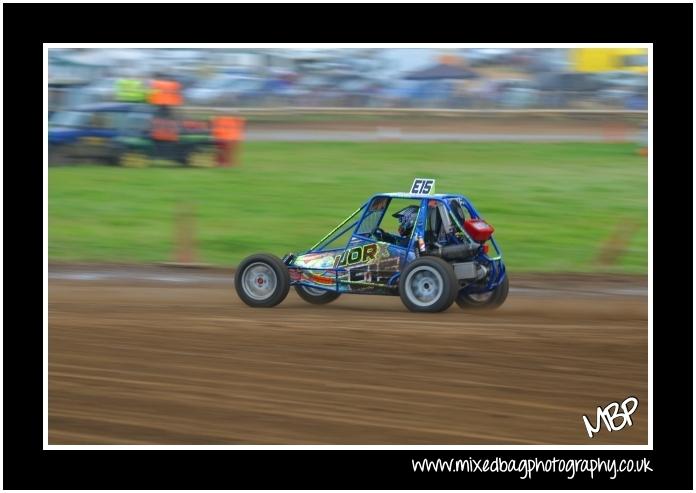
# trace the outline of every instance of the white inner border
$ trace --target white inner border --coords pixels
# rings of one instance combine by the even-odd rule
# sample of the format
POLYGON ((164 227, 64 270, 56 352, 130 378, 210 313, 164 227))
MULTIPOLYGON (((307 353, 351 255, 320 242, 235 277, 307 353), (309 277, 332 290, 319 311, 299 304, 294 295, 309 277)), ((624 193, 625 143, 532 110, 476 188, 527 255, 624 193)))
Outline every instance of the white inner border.
MULTIPOLYGON (((43 112, 44 129, 43 144, 43 300, 43 450, 268 450, 512 450, 653 450, 653 264, 652 242, 653 238, 653 78, 653 43, 518 43, 468 43, 456 44, 434 43, 409 44, 389 43, 349 43, 327 44, 306 43, 294 44, 262 43, 50 43, 43 43, 43 75, 44 79, 43 112), (648 48, 648 125, 648 335, 648 445, 642 445, 52 445, 48 444, 48 145, 48 49, 57 48, 241 48, 311 49, 355 48, 581 48, 648 48)), ((583 427, 582 417, 578 414, 578 426, 583 427)), ((597 405, 607 404, 599 401, 597 405)))

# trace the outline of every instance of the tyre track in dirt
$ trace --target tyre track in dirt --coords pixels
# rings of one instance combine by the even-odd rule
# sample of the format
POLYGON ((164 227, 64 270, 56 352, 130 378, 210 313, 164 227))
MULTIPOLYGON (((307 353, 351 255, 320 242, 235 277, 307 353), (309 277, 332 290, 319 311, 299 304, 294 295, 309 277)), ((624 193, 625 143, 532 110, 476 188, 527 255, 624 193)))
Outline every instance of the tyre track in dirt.
POLYGON ((465 313, 456 306, 441 314, 414 314, 406 311, 398 298, 375 296, 344 296, 328 306, 309 306, 292 292, 280 306, 272 309, 251 309, 238 300, 230 283, 214 282, 193 283, 135 282, 126 278, 71 280, 49 277, 49 444, 638 444, 647 443, 647 297, 634 295, 577 296, 570 285, 558 281, 559 290, 535 291, 529 279, 530 290, 512 291, 505 305, 494 313, 465 313), (640 405, 631 425, 619 432, 602 431, 589 440, 581 415, 594 416, 597 407, 632 396, 639 397, 640 405))

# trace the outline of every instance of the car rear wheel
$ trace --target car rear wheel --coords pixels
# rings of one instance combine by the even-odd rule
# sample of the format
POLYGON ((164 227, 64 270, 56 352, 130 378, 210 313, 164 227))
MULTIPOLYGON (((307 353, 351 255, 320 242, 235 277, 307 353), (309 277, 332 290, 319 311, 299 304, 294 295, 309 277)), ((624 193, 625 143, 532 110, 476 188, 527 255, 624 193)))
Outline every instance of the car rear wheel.
POLYGON ((313 304, 327 304, 337 299, 341 295, 337 291, 332 291, 300 285, 296 285, 295 289, 298 295, 304 300, 313 304))
POLYGON ((468 310, 484 309, 491 310, 499 308, 505 301, 508 295, 509 287, 509 279, 507 273, 502 282, 492 291, 485 293, 471 293, 467 294, 460 292, 455 300, 458 306, 463 309, 468 310))
POLYGON ((422 257, 409 264, 400 276, 399 285, 399 293, 402 301, 409 310, 416 312, 438 312, 446 310, 451 306, 458 291, 458 282, 452 266, 440 258, 434 257, 422 257))
POLYGON ((239 265, 235 277, 235 288, 240 299, 246 304, 253 307, 272 307, 282 302, 289 292, 289 275, 286 265, 277 257, 267 254, 257 254, 246 258, 239 265))

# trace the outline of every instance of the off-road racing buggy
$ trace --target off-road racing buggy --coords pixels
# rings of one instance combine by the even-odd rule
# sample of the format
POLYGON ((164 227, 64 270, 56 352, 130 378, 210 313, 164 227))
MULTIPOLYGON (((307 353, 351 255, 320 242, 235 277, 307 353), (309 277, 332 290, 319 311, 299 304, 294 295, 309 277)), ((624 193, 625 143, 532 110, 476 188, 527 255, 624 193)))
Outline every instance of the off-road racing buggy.
POLYGON ((409 310, 417 312, 438 312, 448 309, 454 301, 463 309, 497 308, 504 303, 508 293, 508 278, 500 249, 493 237, 493 228, 484 221, 468 199, 460 194, 432 194, 434 183, 433 179, 415 179, 409 193, 381 193, 372 197, 311 248, 300 254, 287 254, 281 259, 269 254, 257 254, 246 258, 239 264, 235 277, 235 288, 242 301, 251 307, 272 307, 283 301, 292 285, 301 298, 313 304, 328 304, 344 293, 398 295, 409 310))

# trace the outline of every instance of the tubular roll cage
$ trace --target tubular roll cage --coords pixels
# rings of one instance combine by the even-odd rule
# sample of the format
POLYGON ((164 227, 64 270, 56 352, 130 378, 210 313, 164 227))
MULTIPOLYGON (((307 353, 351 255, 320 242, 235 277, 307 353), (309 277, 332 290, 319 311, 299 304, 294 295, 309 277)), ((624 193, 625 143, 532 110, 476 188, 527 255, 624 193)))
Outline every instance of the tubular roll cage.
MULTIPOLYGON (((375 241, 370 238, 357 233, 366 217, 372 212, 369 207, 376 199, 389 199, 400 198, 421 200, 418 215, 407 247, 393 246, 404 249, 406 255, 402 256, 401 264, 406 261, 408 253, 414 251, 414 245, 418 238, 423 238, 425 233, 426 214, 428 209, 427 202, 433 200, 437 201, 445 207, 450 220, 455 226, 457 231, 469 241, 473 241, 471 237, 464 229, 454 215, 450 206, 450 201, 455 200, 468 211, 471 218, 478 219, 480 215, 472 204, 465 196, 453 194, 441 195, 420 195, 397 193, 375 194, 308 250, 301 253, 297 256, 322 252, 328 240, 340 230, 339 237, 347 232, 352 228, 355 232, 350 236, 366 241, 375 241), (363 211, 359 218, 346 226, 362 209, 363 211)), ((490 241, 496 252, 496 256, 490 257, 481 251, 476 255, 475 259, 490 268, 487 285, 483 286, 472 283, 463 289, 468 293, 488 292, 496 288, 504 278, 506 270, 502 258, 502 251, 491 234, 490 241)), ((327 273, 333 273, 334 283, 332 287, 328 287, 300 280, 291 280, 290 285, 304 285, 309 287, 338 292, 340 283, 352 283, 339 280, 339 274, 348 272, 348 268, 334 267, 304 267, 290 265, 296 256, 286 257, 282 260, 288 267, 298 271, 320 271, 325 278, 327 273)), ((400 265, 400 270, 391 276, 387 284, 378 286, 389 288, 395 288, 404 265, 400 265)), ((381 210, 381 214, 376 224, 380 224, 388 207, 388 203, 381 210)), ((344 247, 335 250, 344 253, 351 241, 350 238, 344 247)), ((360 282, 359 284, 366 285, 373 284, 360 282)))

